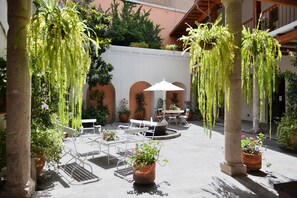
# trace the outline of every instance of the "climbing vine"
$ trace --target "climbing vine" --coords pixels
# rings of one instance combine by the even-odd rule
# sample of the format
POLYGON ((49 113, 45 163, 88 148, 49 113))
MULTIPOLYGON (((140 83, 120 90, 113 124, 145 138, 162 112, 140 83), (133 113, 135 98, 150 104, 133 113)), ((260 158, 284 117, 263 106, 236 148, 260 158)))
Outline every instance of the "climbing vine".
POLYGON ((197 86, 198 94, 198 107, 205 121, 206 127, 210 129, 210 135, 211 137, 212 128, 215 123, 215 120, 218 116, 219 108, 224 104, 224 94, 226 97, 226 103, 228 108, 229 88, 230 85, 229 78, 232 71, 232 65, 234 57, 234 36, 229 32, 228 27, 220 25, 222 17, 220 16, 213 24, 209 23, 203 23, 197 24, 197 28, 193 28, 191 27, 187 28, 188 36, 183 36, 179 39, 184 42, 184 52, 189 51, 190 55, 190 69, 193 77, 192 82, 194 86, 197 86))
POLYGON ((242 87, 247 103, 252 96, 252 92, 253 82, 251 75, 255 75, 258 83, 259 95, 260 119, 262 116, 262 112, 264 103, 267 98, 268 102, 270 111, 270 123, 272 116, 272 102, 273 98, 272 95, 275 90, 276 77, 279 71, 279 67, 277 62, 282 56, 280 49, 280 45, 276 39, 269 35, 267 31, 259 30, 259 23, 256 28, 252 30, 246 29, 243 25, 242 36, 242 43, 241 47, 242 65, 241 75, 242 81, 242 87))
MULTIPOLYGON (((88 37, 90 30, 81 20, 74 6, 66 3, 65 5, 57 4, 57 0, 45 2, 41 0, 34 0, 37 9, 36 13, 32 16, 29 26, 28 37, 28 52, 30 59, 31 73, 37 72, 44 77, 45 82, 49 85, 54 87, 58 90, 59 106, 59 119, 62 124, 68 124, 70 118, 73 127, 79 127, 81 123, 82 92, 86 77, 90 64, 90 59, 89 52, 91 45, 98 46, 98 43, 88 37)), ((51 95, 51 91, 47 94, 51 95)))

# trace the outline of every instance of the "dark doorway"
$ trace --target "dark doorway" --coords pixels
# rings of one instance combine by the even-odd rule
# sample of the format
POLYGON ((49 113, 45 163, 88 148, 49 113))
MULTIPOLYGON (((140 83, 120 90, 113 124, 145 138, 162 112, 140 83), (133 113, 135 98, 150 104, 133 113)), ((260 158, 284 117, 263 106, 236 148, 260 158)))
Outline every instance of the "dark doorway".
POLYGON ((285 78, 283 77, 279 77, 276 83, 278 86, 276 84, 276 91, 273 95, 272 110, 272 120, 273 122, 280 121, 281 118, 284 114, 286 109, 285 106, 285 78))

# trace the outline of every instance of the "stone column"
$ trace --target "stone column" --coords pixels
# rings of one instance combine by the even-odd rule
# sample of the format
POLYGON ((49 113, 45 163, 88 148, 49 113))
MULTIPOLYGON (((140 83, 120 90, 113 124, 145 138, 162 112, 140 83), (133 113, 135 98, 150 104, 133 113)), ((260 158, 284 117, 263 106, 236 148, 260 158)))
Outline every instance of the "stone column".
POLYGON ((241 79, 241 60, 240 49, 241 41, 242 19, 242 0, 222 0, 225 8, 225 20, 230 30, 235 36, 235 45, 240 48, 235 48, 234 68, 230 78, 230 93, 229 110, 225 107, 225 126, 224 130, 225 138, 225 161, 221 165, 221 171, 227 174, 232 176, 242 174, 246 174, 246 167, 242 164, 241 157, 241 116, 242 102, 241 79))
POLYGON ((28 61, 28 57, 26 47, 27 30, 26 26, 29 22, 31 15, 32 0, 8 0, 8 22, 9 26, 7 44, 7 125, 6 154, 7 176, 7 181, 3 191, 0 197, 30 197, 35 187, 35 183, 31 179, 30 175, 31 169, 31 162, 30 144, 31 132, 30 127, 31 113, 31 93, 30 80, 28 61))

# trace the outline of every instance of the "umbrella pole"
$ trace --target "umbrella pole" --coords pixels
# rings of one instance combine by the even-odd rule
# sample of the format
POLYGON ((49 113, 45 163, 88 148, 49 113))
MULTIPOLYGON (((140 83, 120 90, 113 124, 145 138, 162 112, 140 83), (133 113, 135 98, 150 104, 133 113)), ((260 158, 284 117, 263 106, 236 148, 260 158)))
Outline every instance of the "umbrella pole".
POLYGON ((167 124, 168 126, 168 123, 165 118, 166 103, 166 91, 163 91, 163 120, 160 122, 167 124))

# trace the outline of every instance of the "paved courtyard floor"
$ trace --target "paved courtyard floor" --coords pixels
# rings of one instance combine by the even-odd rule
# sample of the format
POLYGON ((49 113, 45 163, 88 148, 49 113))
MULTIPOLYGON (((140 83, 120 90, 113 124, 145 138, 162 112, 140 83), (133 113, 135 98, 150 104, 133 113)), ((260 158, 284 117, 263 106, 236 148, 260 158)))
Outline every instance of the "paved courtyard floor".
MULTIPOLYGON (((114 175, 116 168, 116 160, 112 160, 110 164, 107 164, 107 160, 104 154, 91 158, 87 161, 93 166, 93 173, 101 179, 99 181, 85 184, 69 184, 69 179, 61 170, 57 171, 45 171, 38 181, 38 190, 32 197, 77 198, 86 197, 90 198, 97 197, 107 198, 158 197, 179 198, 222 197, 237 197, 241 198, 250 197, 269 198, 278 197, 278 194, 273 185, 276 184, 297 180, 297 153, 289 152, 281 149, 276 145, 274 140, 266 140, 268 147, 263 156, 264 158, 262 168, 260 172, 250 173, 245 176, 232 177, 227 175, 220 171, 220 165, 224 160, 224 143, 223 126, 219 124, 215 127, 211 139, 204 131, 201 122, 196 121, 191 123, 190 127, 173 126, 181 132, 181 136, 174 139, 162 140, 163 146, 161 152, 162 157, 168 159, 168 164, 163 167, 157 165, 155 185, 144 187, 138 186, 114 175), (267 162, 271 164, 271 167, 266 167, 267 162)), ((117 124, 113 124, 102 128, 116 128, 117 124)))

